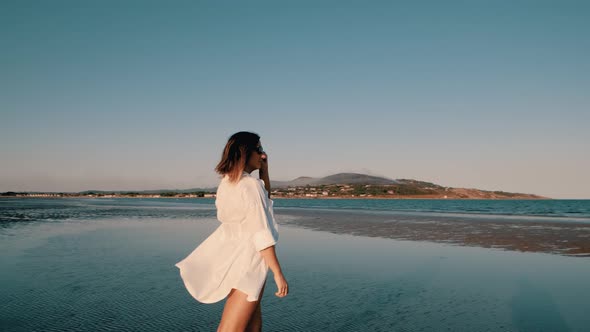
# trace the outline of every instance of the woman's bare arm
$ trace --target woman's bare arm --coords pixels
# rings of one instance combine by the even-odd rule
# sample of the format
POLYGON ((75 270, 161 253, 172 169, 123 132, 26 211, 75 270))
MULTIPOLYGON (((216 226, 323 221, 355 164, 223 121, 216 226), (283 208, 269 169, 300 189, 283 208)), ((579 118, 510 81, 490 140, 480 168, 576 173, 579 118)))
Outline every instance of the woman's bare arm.
MULTIPOLYGON (((278 297, 285 297, 288 293, 288 285, 286 280, 282 272, 275 250, 275 246, 274 245, 260 251, 261 255, 273 273, 276 285, 277 285, 277 292, 274 294, 278 297)), ((263 181, 265 185, 265 188, 268 193, 268 197, 270 200, 271 196, 270 191, 271 191, 269 174, 268 171, 268 155, 265 153, 263 156, 262 166, 259 170, 259 176, 263 181)))
POLYGON ((268 171, 264 171, 261 169, 259 170, 259 174, 260 178, 264 181, 266 191, 268 192, 268 196, 269 200, 271 198, 271 194, 270 192, 271 188, 270 185, 270 181, 268 173, 268 171))
POLYGON ((285 297, 288 293, 288 285, 286 279, 285 279, 275 252, 275 247, 274 245, 259 251, 265 261, 273 273, 276 285, 277 285, 277 292, 274 294, 279 297, 285 297))

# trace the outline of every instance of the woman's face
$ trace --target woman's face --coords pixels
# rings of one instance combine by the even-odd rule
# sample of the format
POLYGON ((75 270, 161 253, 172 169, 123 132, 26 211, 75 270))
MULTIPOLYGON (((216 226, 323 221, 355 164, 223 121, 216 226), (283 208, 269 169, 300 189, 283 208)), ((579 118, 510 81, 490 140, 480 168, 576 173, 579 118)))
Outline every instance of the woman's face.
POLYGON ((249 172, 253 171, 254 170, 259 169, 262 167, 262 163, 263 153, 258 153, 262 150, 260 141, 257 144, 257 149, 252 152, 249 159, 248 159, 245 170, 249 172))

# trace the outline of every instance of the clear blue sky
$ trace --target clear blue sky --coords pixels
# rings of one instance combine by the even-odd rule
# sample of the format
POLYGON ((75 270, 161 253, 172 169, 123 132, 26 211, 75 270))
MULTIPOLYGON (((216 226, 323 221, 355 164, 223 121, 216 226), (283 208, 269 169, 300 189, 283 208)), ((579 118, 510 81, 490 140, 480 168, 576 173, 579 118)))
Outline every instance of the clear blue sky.
POLYGON ((188 1, 1 1, 0 7, 0 190, 78 191, 90 189, 129 190, 215 186, 218 179, 213 171, 227 138, 239 129, 258 132, 269 155, 271 178, 287 180, 302 176, 324 176, 339 172, 359 172, 395 178, 412 178, 449 186, 532 193, 558 198, 590 198, 590 2, 586 1, 318 1, 219 2, 188 1))

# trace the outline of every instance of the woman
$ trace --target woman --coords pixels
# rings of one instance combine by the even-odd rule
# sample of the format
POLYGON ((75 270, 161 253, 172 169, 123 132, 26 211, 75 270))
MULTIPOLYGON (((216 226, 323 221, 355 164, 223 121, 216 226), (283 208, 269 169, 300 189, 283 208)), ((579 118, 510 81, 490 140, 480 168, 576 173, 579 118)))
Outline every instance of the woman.
POLYGON ((238 132, 230 137, 224 149, 221 160, 215 170, 223 177, 218 187, 216 198, 217 217, 221 224, 212 234, 184 259, 176 264, 187 289, 194 298, 203 303, 214 303, 227 298, 218 331, 260 331, 262 324, 260 304, 269 267, 272 271, 277 288, 276 296, 283 297, 288 294, 288 285, 282 272, 274 249, 278 239, 278 227, 274 219, 273 202, 270 198, 270 183, 268 171, 268 157, 260 144, 259 135, 248 132, 238 132), (250 173, 258 168, 260 179, 254 178, 250 173))

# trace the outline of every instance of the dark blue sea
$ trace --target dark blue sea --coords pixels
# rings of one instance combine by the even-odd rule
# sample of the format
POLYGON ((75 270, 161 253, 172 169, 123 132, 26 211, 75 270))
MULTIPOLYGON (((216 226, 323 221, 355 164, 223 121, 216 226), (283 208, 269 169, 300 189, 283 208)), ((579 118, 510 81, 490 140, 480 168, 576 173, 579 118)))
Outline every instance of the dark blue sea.
MULTIPOLYGON (((590 259, 538 253, 528 253, 415 241, 405 241, 330 233, 299 228, 284 222, 293 216, 279 213, 283 209, 327 209, 345 213, 361 210, 373 213, 395 213, 399 215, 468 216, 487 218, 517 218, 521 220, 590 222, 590 200, 322 200, 318 199, 284 200, 276 199, 275 204, 280 230, 277 252, 290 286, 290 295, 282 299, 274 297, 274 283, 270 274, 262 304, 265 331, 588 331, 590 327, 588 312, 590 301, 590 259)), ((185 289, 174 264, 188 254, 218 226, 212 199, 58 199, 0 198, 0 331, 215 331, 224 302, 209 305, 196 302, 185 289)))

